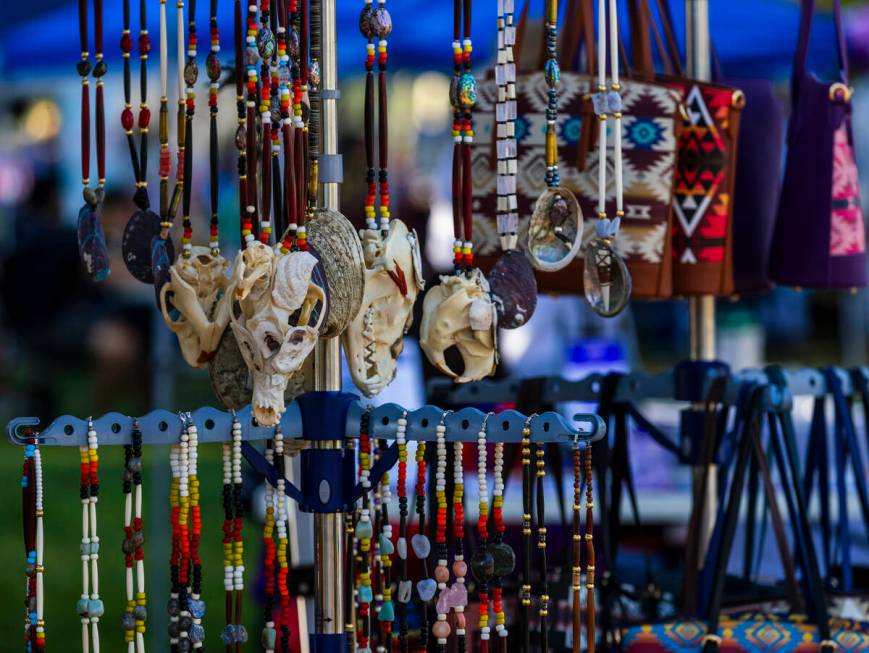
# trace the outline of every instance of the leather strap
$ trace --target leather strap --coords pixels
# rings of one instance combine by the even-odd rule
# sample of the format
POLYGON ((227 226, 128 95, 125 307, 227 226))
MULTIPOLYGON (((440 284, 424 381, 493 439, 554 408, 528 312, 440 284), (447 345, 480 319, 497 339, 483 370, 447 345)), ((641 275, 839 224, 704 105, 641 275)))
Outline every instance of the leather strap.
MULTIPOLYGON (((798 43, 795 51, 792 76, 793 103, 797 101, 798 84, 800 79, 805 76, 806 72, 810 34, 815 12, 815 0, 802 0, 798 43)), ((833 15, 836 34, 836 44, 839 66, 839 78, 841 82, 847 85, 849 80, 848 62, 841 13, 841 0, 833 0, 833 15)))
POLYGON ((806 466, 803 478, 803 489, 806 499, 806 506, 810 505, 814 488, 817 484, 819 497, 822 552, 825 572, 828 578, 831 572, 832 563, 831 544, 832 535, 829 482, 829 471, 827 423, 825 410, 826 396, 815 398, 805 456, 806 466))

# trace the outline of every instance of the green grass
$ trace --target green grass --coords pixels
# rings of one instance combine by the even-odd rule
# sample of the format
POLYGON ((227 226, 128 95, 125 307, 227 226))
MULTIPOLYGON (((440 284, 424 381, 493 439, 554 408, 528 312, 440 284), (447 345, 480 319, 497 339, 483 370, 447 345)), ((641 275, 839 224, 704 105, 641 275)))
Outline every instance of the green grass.
MULTIPOLYGON (((78 498, 78 449, 74 447, 43 447, 45 506, 45 613, 48 650, 80 651, 81 626, 74 607, 81 591, 81 568, 78 550, 81 536, 81 505, 78 498)), ((120 546, 123 536, 122 447, 105 447, 100 450, 100 498, 98 506, 100 549, 100 593, 107 609, 100 628, 101 650, 107 653, 126 653, 120 619, 125 605, 124 562, 120 546)), ((20 474, 23 449, 5 443, 0 446, 0 475, 5 479, 0 488, 0 500, 5 507, 0 518, 0 562, 0 596, 4 610, 0 610, 0 632, 5 633, 0 652, 23 650, 24 605, 25 569, 21 522, 20 474)), ((147 645, 150 651, 166 651, 157 644, 165 641, 165 601, 169 588, 168 569, 169 546, 168 501, 168 447, 145 447, 143 484, 146 582, 149 615, 147 645)), ((200 446, 200 467, 202 522, 203 594, 208 606, 205 620, 207 650, 224 650, 219 638, 224 622, 223 568, 221 543, 223 514, 221 504, 222 465, 220 444, 200 446)), ((261 555, 261 525, 246 519, 244 534, 245 543, 246 593, 243 616, 250 638, 246 650, 259 650, 259 635, 262 625, 261 605, 252 598, 261 555)))

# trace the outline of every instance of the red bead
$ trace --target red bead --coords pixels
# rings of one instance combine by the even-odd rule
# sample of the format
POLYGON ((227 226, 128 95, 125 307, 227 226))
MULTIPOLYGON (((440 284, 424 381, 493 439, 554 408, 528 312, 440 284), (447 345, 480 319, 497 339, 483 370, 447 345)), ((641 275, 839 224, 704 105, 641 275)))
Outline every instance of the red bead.
POLYGON ((122 111, 121 118, 121 122, 122 126, 125 131, 130 131, 133 127, 134 121, 133 114, 130 108, 126 108, 122 111))
POLYGON ((138 41, 138 48, 141 55, 148 54, 151 50, 151 42, 150 37, 146 34, 141 34, 138 41))
POLYGON ((120 48, 122 52, 127 53, 131 52, 132 48, 132 40, 129 32, 124 32, 121 39, 120 44, 120 48))
POLYGON ((144 107, 140 109, 138 121, 138 125, 140 129, 146 129, 149 125, 151 117, 151 113, 149 108, 144 107))

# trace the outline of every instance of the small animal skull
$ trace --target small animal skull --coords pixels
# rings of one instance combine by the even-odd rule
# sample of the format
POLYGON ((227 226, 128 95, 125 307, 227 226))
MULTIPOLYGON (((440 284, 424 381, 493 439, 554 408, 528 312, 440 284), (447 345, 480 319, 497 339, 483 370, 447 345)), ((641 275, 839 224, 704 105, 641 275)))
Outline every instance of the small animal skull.
MULTIPOLYGON (((259 424, 269 426, 276 425, 285 409, 284 394, 290 376, 297 371, 315 346, 326 311, 326 291, 312 281, 312 272, 319 261, 308 252, 297 251, 275 257, 266 292, 251 293, 244 299, 235 287, 233 293, 241 308, 238 315, 231 311, 231 326, 246 364, 251 374, 253 383, 252 411, 259 424), (320 309, 314 323, 309 324, 319 303, 320 309), (245 300, 251 300, 245 310, 245 300)), ((254 287, 267 277, 260 276, 254 287)))
POLYGON ((214 354, 229 320, 230 306, 226 291, 229 281, 226 275, 230 263, 220 255, 215 256, 208 247, 194 246, 189 257, 179 256, 170 269, 170 279, 160 290, 159 305, 166 324, 177 335, 182 354, 186 362, 193 367, 204 367, 214 354))
POLYGON ((379 231, 365 230, 361 233, 366 262, 364 299, 359 314, 341 336, 351 376, 356 386, 368 397, 378 395, 395 377, 398 357, 403 350, 404 336, 412 324, 414 303, 425 282, 422 278, 419 245, 415 231, 410 232, 401 220, 393 220, 386 240, 382 239, 379 231))
POLYGON ((251 241, 238 254, 233 274, 233 283, 235 298, 241 303, 243 312, 249 317, 254 306, 258 305, 264 295, 268 293, 272 283, 273 269, 275 262, 275 252, 271 247, 259 241, 251 241))
POLYGON ((461 383, 479 380, 494 373, 497 361, 496 343, 497 321, 496 308, 490 296, 488 283, 480 270, 474 270, 471 275, 445 275, 440 277, 441 283, 429 291, 424 298, 420 338, 420 345, 431 363, 444 373, 461 383), (457 348, 464 362, 464 371, 460 377, 445 362, 444 352, 452 346, 457 348))

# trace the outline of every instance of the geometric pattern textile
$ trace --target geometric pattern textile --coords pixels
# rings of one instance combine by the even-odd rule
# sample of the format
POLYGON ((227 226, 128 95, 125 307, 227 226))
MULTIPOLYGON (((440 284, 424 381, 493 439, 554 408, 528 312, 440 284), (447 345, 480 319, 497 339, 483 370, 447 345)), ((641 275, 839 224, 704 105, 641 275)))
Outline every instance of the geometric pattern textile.
MULTIPOLYGON (((632 273, 634 298, 654 298, 670 295, 670 229, 677 145, 676 136, 680 115, 681 94, 679 89, 657 83, 623 80, 621 95, 623 104, 622 134, 623 146, 624 218, 615 245, 632 273)), ((563 72, 560 80, 557 128, 560 182, 575 194, 585 217, 584 243, 592 238, 597 210, 598 174, 597 122, 589 97, 591 86, 588 75, 563 72)), ((538 197, 545 189, 545 147, 547 87, 542 71, 519 76, 517 83, 517 118, 515 127, 518 152, 517 198, 518 202, 520 246, 526 242, 528 222, 538 197)), ((499 252, 496 218, 497 181, 493 142, 497 88, 494 78, 478 81, 478 100, 474 111, 475 135, 472 153, 473 187, 474 252, 485 261, 489 257, 496 258, 499 252)), ((538 274, 538 285, 542 291, 582 292, 582 265, 579 259, 559 272, 538 274)), ((610 133, 607 139, 607 212, 613 216, 615 209, 613 162, 613 139, 610 133)))

